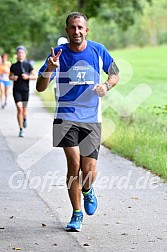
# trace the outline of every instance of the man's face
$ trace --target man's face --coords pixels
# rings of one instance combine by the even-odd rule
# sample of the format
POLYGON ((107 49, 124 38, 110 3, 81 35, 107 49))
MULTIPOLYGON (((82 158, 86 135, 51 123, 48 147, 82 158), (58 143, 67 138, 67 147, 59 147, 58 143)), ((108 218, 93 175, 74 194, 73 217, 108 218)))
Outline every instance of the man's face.
POLYGON ((17 59, 20 61, 24 60, 26 56, 25 51, 21 49, 20 48, 17 52, 17 59))
POLYGON ((69 19, 68 24, 66 28, 66 31, 67 33, 71 44, 77 45, 81 45, 83 41, 84 41, 87 34, 89 30, 87 26, 87 24, 84 18, 82 17, 78 17, 74 19, 69 19))

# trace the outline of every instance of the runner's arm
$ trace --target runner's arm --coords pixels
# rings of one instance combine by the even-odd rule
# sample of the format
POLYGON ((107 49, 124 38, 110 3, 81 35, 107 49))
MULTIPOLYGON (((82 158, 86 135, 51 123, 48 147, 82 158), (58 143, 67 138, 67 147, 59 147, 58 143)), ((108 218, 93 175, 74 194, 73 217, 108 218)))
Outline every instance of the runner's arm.
POLYGON ((36 89, 38 92, 42 92, 47 89, 48 86, 50 81, 50 78, 54 69, 59 67, 59 58, 62 52, 62 50, 61 48, 55 56, 54 50, 55 49, 51 48, 51 57, 48 58, 48 63, 46 68, 42 74, 38 77, 36 85, 36 89))
POLYGON ((47 67, 44 72, 37 78, 36 89, 38 92, 42 92, 47 89, 48 86, 50 81, 50 78, 52 74, 53 73, 49 71, 47 67))

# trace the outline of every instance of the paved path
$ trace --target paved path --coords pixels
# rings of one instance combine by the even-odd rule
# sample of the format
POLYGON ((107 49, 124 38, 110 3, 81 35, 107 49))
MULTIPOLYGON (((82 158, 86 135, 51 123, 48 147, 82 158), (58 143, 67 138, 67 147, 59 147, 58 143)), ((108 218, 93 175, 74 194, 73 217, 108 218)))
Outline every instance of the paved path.
POLYGON ((66 161, 63 152, 61 148, 52 148, 52 116, 47 113, 38 97, 32 92, 29 104, 28 123, 28 127, 25 132, 25 138, 18 138, 18 128, 16 118, 16 111, 12 96, 10 93, 8 104, 6 108, 0 111, 0 209, 0 251, 11 251, 19 249, 22 251, 46 251, 50 252, 55 251, 61 251, 120 252, 128 252, 132 251, 141 252, 167 252, 167 184, 162 181, 157 177, 139 167, 134 166, 133 163, 113 154, 105 148, 101 146, 100 156, 98 162, 98 174, 96 182, 94 186, 98 198, 99 208, 94 216, 84 216, 82 232, 78 233, 69 233, 64 231, 64 227, 71 217, 71 208, 65 185, 66 161))

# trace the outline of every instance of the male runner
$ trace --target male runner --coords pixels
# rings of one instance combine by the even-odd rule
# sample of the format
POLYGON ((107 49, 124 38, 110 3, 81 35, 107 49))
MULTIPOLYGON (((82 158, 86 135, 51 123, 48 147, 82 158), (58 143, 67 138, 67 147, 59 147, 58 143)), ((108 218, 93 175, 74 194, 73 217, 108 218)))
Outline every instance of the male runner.
POLYGON ((17 118, 20 130, 19 131, 19 137, 23 137, 24 136, 23 131, 23 127, 26 128, 27 126, 27 122, 26 118, 27 114, 27 106, 29 98, 29 80, 35 80, 36 76, 35 71, 30 63, 26 61, 26 51, 25 47, 21 46, 16 47, 17 57, 17 62, 11 65, 10 72, 10 80, 13 80, 13 95, 14 99, 17 109, 17 118))
POLYGON ((93 215, 97 208, 97 199, 92 185, 96 176, 96 164, 99 152, 101 133, 101 97, 105 95, 119 80, 118 73, 118 69, 115 64, 113 59, 105 47, 101 44, 91 41, 85 40, 89 30, 87 23, 87 18, 84 14, 77 12, 70 13, 66 20, 66 31, 69 38, 69 43, 63 44, 51 49, 51 53, 42 67, 39 71, 39 75, 36 86, 37 91, 42 92, 48 87, 50 81, 56 76, 57 81, 57 103, 53 128, 53 145, 63 147, 67 161, 67 187, 73 210, 72 217, 70 221, 64 229, 68 231, 80 231, 82 224, 83 214, 81 206, 81 191, 84 197, 84 204, 85 212, 89 215, 93 215), (108 74, 108 78, 106 82, 101 85, 101 69, 108 74), (82 173, 83 183, 79 179, 80 172, 82 173))

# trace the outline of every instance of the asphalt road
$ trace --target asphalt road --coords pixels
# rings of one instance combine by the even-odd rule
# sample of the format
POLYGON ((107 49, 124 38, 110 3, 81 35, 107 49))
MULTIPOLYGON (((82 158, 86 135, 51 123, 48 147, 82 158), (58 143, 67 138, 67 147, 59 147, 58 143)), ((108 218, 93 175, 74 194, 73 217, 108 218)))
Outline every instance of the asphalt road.
POLYGON ((50 251, 61 251, 120 252, 128 252, 132 251, 139 252, 167 252, 167 184, 154 175, 140 167, 136 167, 133 163, 121 157, 114 155, 107 149, 102 146, 98 162, 98 174, 94 186, 98 199, 98 210, 94 216, 84 216, 82 231, 79 233, 70 233, 64 231, 64 227, 70 219, 72 211, 65 184, 66 162, 62 148, 52 148, 52 127, 53 115, 48 114, 38 97, 31 90, 28 115, 28 127, 25 131, 25 138, 18 138, 18 127, 16 119, 16 110, 10 89, 10 94, 6 108, 0 110, 0 228, 0 251, 11 251, 15 250, 26 251, 50 251))

